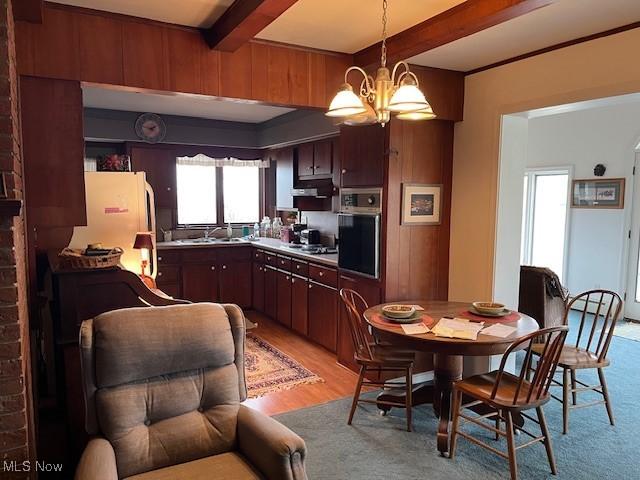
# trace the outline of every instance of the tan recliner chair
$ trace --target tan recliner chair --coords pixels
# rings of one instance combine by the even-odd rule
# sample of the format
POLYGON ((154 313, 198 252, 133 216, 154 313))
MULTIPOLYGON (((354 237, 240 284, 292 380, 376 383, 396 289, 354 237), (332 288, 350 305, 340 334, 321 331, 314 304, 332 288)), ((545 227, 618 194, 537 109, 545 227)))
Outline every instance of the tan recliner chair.
POLYGON ((239 403, 247 398, 244 371, 245 326, 243 313, 237 306, 201 303, 161 307, 133 308, 109 312, 82 323, 80 337, 83 382, 86 405, 86 426, 89 433, 98 437, 89 441, 76 472, 76 480, 113 480, 126 478, 139 480, 206 479, 240 480, 249 479, 295 480, 306 479, 304 464, 306 448, 302 439, 280 423, 239 403))

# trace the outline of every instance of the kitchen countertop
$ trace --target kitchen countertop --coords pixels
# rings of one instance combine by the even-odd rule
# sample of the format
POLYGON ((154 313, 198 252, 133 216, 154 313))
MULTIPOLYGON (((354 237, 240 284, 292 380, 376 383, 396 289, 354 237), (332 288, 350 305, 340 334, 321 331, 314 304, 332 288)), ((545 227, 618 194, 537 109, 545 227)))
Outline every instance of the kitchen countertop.
POLYGON ((320 263, 337 268, 338 262, 338 254, 313 254, 305 253, 297 249, 292 249, 285 246, 285 244, 278 239, 261 237, 257 240, 251 241, 244 240, 229 242, 215 242, 211 243, 193 242, 186 240, 167 242, 158 242, 156 245, 158 250, 192 248, 221 248, 237 246, 249 246, 275 252, 289 256, 300 258, 316 263, 320 263))

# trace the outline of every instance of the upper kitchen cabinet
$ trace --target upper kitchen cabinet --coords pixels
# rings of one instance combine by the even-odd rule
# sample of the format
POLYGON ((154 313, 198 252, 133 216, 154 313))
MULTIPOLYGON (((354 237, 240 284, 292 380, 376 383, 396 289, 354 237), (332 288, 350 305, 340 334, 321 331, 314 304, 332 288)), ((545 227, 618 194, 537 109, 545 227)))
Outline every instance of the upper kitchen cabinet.
POLYGON ((297 171, 299 180, 311 180, 323 178, 331 178, 333 170, 333 141, 331 139, 302 144, 297 147, 297 171))
POLYGON ((271 158, 276 160, 276 208, 280 210, 294 209, 293 199, 291 192, 293 187, 294 173, 294 157, 293 148, 289 147, 275 150, 271 154, 271 158))
POLYGON ((341 187, 374 187, 383 186, 384 178, 384 168, 388 147, 388 127, 384 128, 379 125, 370 125, 366 126, 345 126, 341 127, 340 143, 341 147, 341 187))
POLYGON ((154 191, 155 201, 156 206, 162 208, 168 208, 172 209, 177 208, 176 185, 176 160, 174 152, 170 149, 135 145, 137 146, 131 146, 129 151, 131 156, 132 170, 138 172, 143 170, 146 174, 146 180, 152 187, 154 191))
POLYGON ((74 81, 22 76, 20 80, 20 95, 26 202, 29 222, 31 227, 56 227, 86 225, 86 205, 84 179, 84 151, 82 95, 80 82, 74 81))

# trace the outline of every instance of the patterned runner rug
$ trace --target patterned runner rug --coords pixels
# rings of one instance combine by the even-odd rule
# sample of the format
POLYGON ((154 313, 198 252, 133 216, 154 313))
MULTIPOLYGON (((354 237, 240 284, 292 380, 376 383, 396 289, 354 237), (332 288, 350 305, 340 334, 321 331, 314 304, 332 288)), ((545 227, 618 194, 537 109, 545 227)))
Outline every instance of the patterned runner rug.
POLYGON ((323 382, 324 380, 307 369, 299 363, 267 342, 252 335, 248 335, 246 339, 245 364, 245 372, 249 398, 256 398, 271 393, 291 389, 299 385, 323 382))

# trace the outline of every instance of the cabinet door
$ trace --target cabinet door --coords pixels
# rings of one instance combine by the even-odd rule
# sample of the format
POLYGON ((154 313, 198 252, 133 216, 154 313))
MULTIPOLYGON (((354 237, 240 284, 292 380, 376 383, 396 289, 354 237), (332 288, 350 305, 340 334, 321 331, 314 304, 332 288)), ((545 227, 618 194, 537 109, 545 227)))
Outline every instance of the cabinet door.
POLYGON ((336 289, 315 283, 309 281, 308 290, 308 334, 311 339, 331 351, 336 353, 337 329, 337 321, 338 311, 337 306, 338 298, 338 294, 336 289))
POLYGON ((264 283, 264 264, 260 263, 253 263, 253 274, 252 278, 253 288, 252 295, 253 299, 252 303, 253 309, 263 313, 265 307, 264 300, 265 300, 264 283))
MULTIPOLYGON (((337 347, 337 352, 338 362, 356 372, 359 372, 359 368, 354 359, 354 348, 351 333, 349 329, 346 308, 343 302, 340 299, 337 347)), ((381 287, 380 282, 373 280, 364 278, 354 275, 347 275, 341 274, 339 278, 340 289, 345 288, 351 289, 359 293, 365 300, 370 307, 381 303, 381 287)))
POLYGON ((314 164, 313 169, 314 175, 330 176, 332 173, 332 140, 325 140, 314 143, 314 164))
POLYGON ((341 149, 340 159, 341 163, 341 187, 382 186, 384 179, 384 169, 386 153, 386 145, 387 129, 377 125, 352 127, 346 126, 341 127, 341 137, 340 141, 341 149))
POLYGON ((220 301, 224 303, 230 303, 235 304, 243 308, 247 308, 251 306, 252 296, 251 287, 252 289, 251 272, 251 262, 247 261, 239 261, 237 262, 226 262, 219 264, 219 273, 220 277, 219 282, 220 301))
POLYGON ((182 291, 184 298, 193 302, 213 302, 217 301, 218 283, 218 273, 216 265, 210 264, 185 264, 182 268, 182 291))
POLYGON ((284 148, 278 150, 276 153, 276 207, 280 209, 288 209, 293 208, 293 198, 291 194, 291 191, 293 187, 294 171, 293 166, 293 148, 284 148))
POLYGON ((267 316, 273 319, 276 319, 277 311, 277 272, 275 269, 265 266, 264 279, 265 283, 264 288, 264 304, 265 306, 264 311, 267 316))
POLYGON ((297 159, 298 177, 306 177, 310 176, 314 174, 314 143, 305 143, 307 144, 302 144, 297 147, 297 159))
POLYGON ((294 331, 306 336, 308 335, 308 280, 297 276, 292 276, 291 281, 291 325, 294 331))
POLYGON ((154 147, 141 147, 135 146, 130 149, 131 155, 132 170, 137 172, 140 171, 145 171, 147 181, 152 187, 154 191, 155 203, 157 207, 166 208, 176 208, 177 203, 176 190, 176 162, 175 155, 172 150, 164 148, 154 147))
POLYGON ((278 271, 277 274, 277 321, 283 325, 289 328, 291 327, 291 276, 289 273, 278 271))

